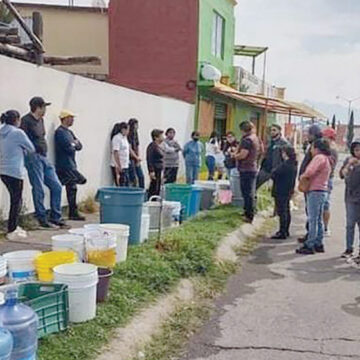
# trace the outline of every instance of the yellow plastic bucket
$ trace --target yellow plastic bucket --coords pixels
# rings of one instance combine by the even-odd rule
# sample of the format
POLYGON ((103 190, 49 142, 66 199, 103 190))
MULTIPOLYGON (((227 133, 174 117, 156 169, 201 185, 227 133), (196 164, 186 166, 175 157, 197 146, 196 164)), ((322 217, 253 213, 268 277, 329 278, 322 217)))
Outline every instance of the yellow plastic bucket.
POLYGON ((74 263, 78 261, 78 257, 76 253, 72 251, 52 251, 46 252, 41 254, 35 258, 35 266, 37 273, 39 281, 49 282, 53 281, 54 276, 53 275, 53 267, 64 264, 70 264, 74 263))

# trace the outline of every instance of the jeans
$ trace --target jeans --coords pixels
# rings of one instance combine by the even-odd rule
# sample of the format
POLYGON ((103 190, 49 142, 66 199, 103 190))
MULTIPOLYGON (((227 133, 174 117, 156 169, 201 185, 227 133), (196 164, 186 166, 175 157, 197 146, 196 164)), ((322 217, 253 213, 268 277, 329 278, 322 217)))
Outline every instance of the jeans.
POLYGON ((278 217, 279 215, 280 227, 279 232, 283 235, 287 236, 289 233, 290 226, 291 222, 290 201, 291 196, 281 195, 275 195, 275 204, 277 211, 278 217))
POLYGON ((240 172, 240 183, 242 195, 243 194, 245 215, 248 219, 253 220, 255 212, 255 203, 256 187, 256 183, 257 173, 249 171, 240 172))
POLYGON ((149 188, 148 193, 149 200, 152 196, 159 196, 161 191, 162 180, 162 176, 163 170, 159 169, 155 169, 154 174, 155 172, 155 179, 151 179, 149 188))
POLYGON ((129 179, 129 169, 123 169, 118 178, 118 175, 115 167, 111 167, 111 168, 113 179, 115 186, 120 187, 129 187, 130 184, 129 179))
POLYGON ((55 170, 54 166, 50 163, 46 157, 39 154, 33 154, 26 157, 25 162, 32 188, 32 192, 36 216, 40 222, 46 222, 47 218, 46 209, 44 205, 45 194, 44 189, 44 185, 50 189, 50 205, 51 209, 50 214, 50 219, 55 222, 60 221, 62 217, 61 210, 61 197, 62 187, 55 170))
POLYGON ((327 197, 324 206, 324 211, 330 211, 330 207, 331 203, 330 204, 332 189, 333 191, 333 185, 334 179, 332 178, 330 178, 328 184, 328 188, 327 197))
POLYGON ((1 179, 9 192, 10 196, 10 210, 8 220, 8 233, 11 233, 15 231, 18 225, 18 221, 21 210, 22 204, 23 180, 8 176, 4 175, 1 175, 1 179))
POLYGON ((197 166, 186 164, 186 180, 187 184, 191 185, 195 183, 196 180, 198 180, 199 172, 200 172, 200 168, 201 167, 197 166))
POLYGON ((172 183, 176 183, 177 179, 178 169, 178 167, 166 167, 165 170, 164 176, 165 180, 165 184, 172 183))
POLYGON ((213 181, 214 179, 216 167, 216 161, 215 157, 211 156, 206 156, 206 165, 208 169, 208 179, 209 181, 213 181))
POLYGON ((353 202, 346 201, 346 249, 352 251, 353 251, 353 247, 355 234, 355 229, 357 223, 359 229, 360 231, 360 204, 358 203, 351 203, 353 202))
POLYGON ((130 183, 134 186, 137 186, 144 189, 145 187, 145 183, 144 174, 142 169, 141 164, 137 164, 134 160, 131 160, 129 166, 129 179, 130 183))
POLYGON ((327 191, 311 191, 307 193, 307 200, 306 202, 309 228, 308 233, 308 237, 305 243, 306 246, 311 249, 322 246, 323 244, 324 231, 323 224, 323 212, 324 206, 327 196, 327 191))

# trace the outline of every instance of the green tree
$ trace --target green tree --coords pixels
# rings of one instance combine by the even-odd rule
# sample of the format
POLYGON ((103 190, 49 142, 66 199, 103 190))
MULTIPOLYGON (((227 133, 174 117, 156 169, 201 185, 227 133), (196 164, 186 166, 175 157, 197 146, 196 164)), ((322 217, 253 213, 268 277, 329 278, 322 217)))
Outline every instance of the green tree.
POLYGON ((334 113, 332 120, 332 124, 331 125, 334 130, 336 130, 336 116, 334 113))
POLYGON ((352 110, 348 126, 347 137, 347 144, 349 148, 350 148, 353 141, 354 135, 354 113, 352 110))
POLYGON ((2 22, 8 24, 13 20, 13 16, 12 14, 5 5, 1 2, 0 5, 0 22, 2 22))

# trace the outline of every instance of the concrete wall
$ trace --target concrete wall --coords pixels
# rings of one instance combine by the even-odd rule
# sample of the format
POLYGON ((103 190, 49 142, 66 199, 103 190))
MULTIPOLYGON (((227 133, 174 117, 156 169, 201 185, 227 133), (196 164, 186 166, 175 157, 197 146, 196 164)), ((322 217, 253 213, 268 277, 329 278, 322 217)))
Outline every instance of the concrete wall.
MULTIPOLYGON (((165 129, 170 126, 177 129, 179 142, 183 144, 187 141, 193 128, 194 106, 181 101, 151 95, 47 68, 0 56, 0 112, 10 109, 17 109, 23 114, 28 111, 28 100, 35 95, 40 95, 52 103, 45 118, 47 130, 47 138, 50 144, 50 159, 53 155, 52 139, 55 128, 59 125, 58 114, 62 108, 69 108, 78 115, 73 130, 84 145, 84 150, 78 154, 78 160, 79 168, 88 179, 88 184, 80 188, 80 199, 95 192, 101 186, 111 184, 109 164, 110 151, 109 138, 110 132, 115 122, 126 121, 132 117, 139 119, 140 125, 140 137, 142 154, 145 154, 145 149, 150 141, 150 132, 154 127, 165 129)), ((4 187, 0 183, 0 210, 7 212, 8 196, 4 187)), ((27 180, 24 194, 27 208, 31 211, 33 208, 30 190, 27 180)), ((146 171, 145 161, 142 166, 146 171)))
POLYGON ((41 13, 43 18, 43 42, 47 55, 74 56, 100 56, 103 65, 99 66, 80 65, 74 66, 59 66, 55 68, 75 73, 84 74, 97 74, 107 76, 109 72, 109 60, 108 17, 107 10, 103 10, 95 8, 72 7, 51 5, 15 4, 20 13, 25 17, 31 17, 34 10, 41 13))
POLYGON ((109 5, 110 37, 110 82, 123 86, 160 95, 168 96, 186 101, 191 103, 195 102, 196 89, 188 86, 196 81, 198 34, 198 8, 196 0, 153 0, 149 1, 139 0, 111 0, 109 5))

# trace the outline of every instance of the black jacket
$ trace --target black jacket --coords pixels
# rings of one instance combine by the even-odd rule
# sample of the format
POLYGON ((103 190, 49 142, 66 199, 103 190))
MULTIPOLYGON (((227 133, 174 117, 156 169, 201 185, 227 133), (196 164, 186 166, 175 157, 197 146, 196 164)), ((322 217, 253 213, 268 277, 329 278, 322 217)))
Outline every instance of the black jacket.
POLYGON ((154 142, 150 143, 147 149, 147 164, 149 173, 154 172, 157 170, 163 170, 164 168, 164 152, 159 145, 154 142))
POLYGON ((57 170, 76 170, 77 168, 75 157, 76 151, 80 151, 82 149, 82 145, 77 139, 72 131, 60 125, 55 132, 55 164, 57 170))
POLYGON ((272 174, 272 178, 274 182, 273 189, 273 196, 290 196, 293 194, 296 182, 297 172, 297 168, 298 166, 297 161, 286 160, 275 169, 272 174))
POLYGON ((274 140, 273 141, 272 139, 267 149, 265 157, 261 165, 261 169, 269 173, 270 173, 274 170, 283 162, 281 152, 281 147, 288 144, 287 140, 282 137, 280 137, 274 140))

